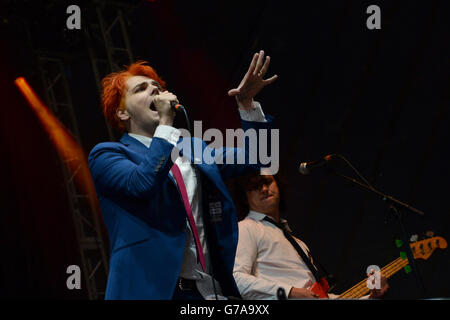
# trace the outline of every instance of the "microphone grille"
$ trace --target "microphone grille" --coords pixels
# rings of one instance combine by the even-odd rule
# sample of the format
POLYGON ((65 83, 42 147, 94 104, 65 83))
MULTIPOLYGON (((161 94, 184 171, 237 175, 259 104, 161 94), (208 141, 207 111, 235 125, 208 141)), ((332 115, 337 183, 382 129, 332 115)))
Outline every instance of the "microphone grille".
POLYGON ((304 162, 302 163, 301 163, 299 167, 299 171, 301 174, 306 175, 310 173, 309 169, 307 168, 307 164, 308 163, 304 162))

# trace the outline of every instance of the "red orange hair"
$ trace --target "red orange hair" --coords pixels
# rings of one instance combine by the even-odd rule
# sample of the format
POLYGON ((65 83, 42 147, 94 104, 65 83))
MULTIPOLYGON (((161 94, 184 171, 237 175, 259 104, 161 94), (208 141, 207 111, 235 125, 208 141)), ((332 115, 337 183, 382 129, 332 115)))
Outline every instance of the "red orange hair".
POLYGON ((158 82, 164 90, 165 86, 165 82, 161 79, 153 68, 145 61, 138 61, 125 68, 126 69, 119 72, 111 73, 102 79, 102 100, 103 112, 106 118, 112 127, 124 132, 125 127, 121 120, 117 117, 116 113, 119 108, 124 109, 126 108, 123 100, 126 87, 126 82, 129 77, 138 75, 150 78, 158 82))

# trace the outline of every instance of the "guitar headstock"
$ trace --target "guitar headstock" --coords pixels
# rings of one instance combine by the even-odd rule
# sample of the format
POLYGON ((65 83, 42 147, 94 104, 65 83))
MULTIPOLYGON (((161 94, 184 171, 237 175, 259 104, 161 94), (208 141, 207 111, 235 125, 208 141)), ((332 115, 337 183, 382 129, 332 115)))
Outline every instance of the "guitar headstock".
POLYGON ((433 237, 410 243, 411 250, 413 254, 415 259, 421 259, 426 260, 429 258, 436 248, 444 249, 447 247, 447 243, 445 239, 441 237, 433 237))

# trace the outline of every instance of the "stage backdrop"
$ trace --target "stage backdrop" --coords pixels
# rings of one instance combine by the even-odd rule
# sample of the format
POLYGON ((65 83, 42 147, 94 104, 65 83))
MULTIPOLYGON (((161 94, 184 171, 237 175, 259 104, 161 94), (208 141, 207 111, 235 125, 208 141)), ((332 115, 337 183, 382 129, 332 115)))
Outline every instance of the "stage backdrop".
MULTIPOLYGON (((449 66, 450 46, 448 39, 450 2, 446 1, 376 1, 381 10, 381 30, 369 30, 366 26, 368 1, 324 1, 298 4, 267 1, 187 2, 156 1, 143 4, 128 17, 130 41, 135 58, 149 61, 188 110, 192 120, 202 120, 203 128, 239 128, 239 118, 234 99, 227 96, 227 91, 237 86, 253 54, 262 49, 273 59, 267 75, 277 74, 280 78, 257 97, 265 113, 275 116, 280 133, 280 162, 288 182, 286 217, 299 237, 307 243, 323 264, 338 280, 335 293, 342 292, 364 278, 368 265, 383 266, 397 258, 402 250, 394 244, 402 235, 398 222, 388 215, 388 206, 381 198, 321 169, 305 176, 298 173, 299 162, 315 160, 332 153, 342 154, 378 189, 425 212, 423 217, 407 210, 401 211, 408 236, 433 231, 435 235, 450 239, 450 205, 448 201, 449 159, 449 66)), ((1 242, 5 258, 1 264, 1 295, 9 297, 81 298, 87 294, 65 289, 65 266, 80 263, 56 152, 29 108, 12 82, 15 77, 36 72, 21 29, 11 24, 4 27, 1 85, 3 90, 2 143, 2 193, 5 197, 1 225, 1 242)), ((88 153, 95 144, 108 139, 99 104, 93 72, 83 42, 75 43, 56 36, 57 28, 46 32, 50 46, 79 54, 65 61, 84 150, 88 153)), ((450 297, 450 279, 446 273, 450 265, 449 251, 438 250, 426 261, 415 261, 426 292, 420 291, 414 274, 401 271, 389 280, 390 290, 385 299, 404 299, 450 297)), ((335 164, 339 172, 356 177, 351 169, 341 161, 335 164)), ((186 126, 178 116, 176 126, 186 126)))

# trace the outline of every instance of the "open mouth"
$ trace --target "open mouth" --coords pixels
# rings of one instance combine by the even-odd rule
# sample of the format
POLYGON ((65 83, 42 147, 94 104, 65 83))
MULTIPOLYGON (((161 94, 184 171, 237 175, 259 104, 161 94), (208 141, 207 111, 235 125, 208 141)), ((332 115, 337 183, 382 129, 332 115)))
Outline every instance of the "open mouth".
POLYGON ((157 112, 154 102, 152 101, 149 106, 149 109, 153 111, 157 112))

